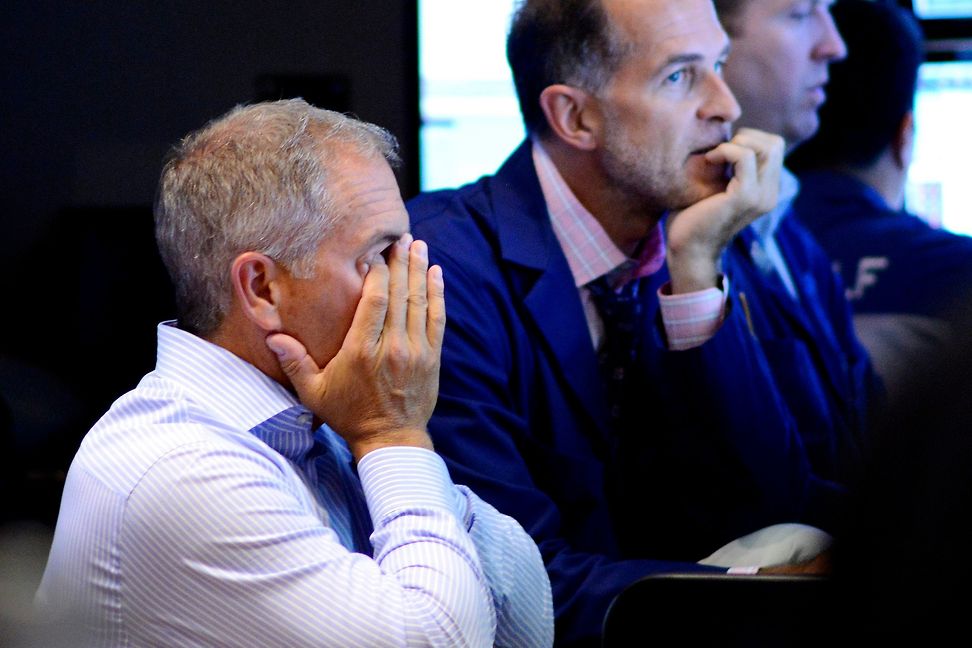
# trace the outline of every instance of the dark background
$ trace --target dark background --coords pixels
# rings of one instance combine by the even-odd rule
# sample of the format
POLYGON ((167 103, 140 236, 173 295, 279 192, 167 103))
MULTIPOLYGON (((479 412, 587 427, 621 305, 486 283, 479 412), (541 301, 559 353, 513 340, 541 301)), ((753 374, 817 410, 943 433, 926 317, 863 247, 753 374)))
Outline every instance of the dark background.
POLYGON ((5 293, 0 314, 0 519, 30 518, 53 522, 65 470, 82 435, 105 409, 154 365, 155 323, 174 316, 169 283, 155 251, 150 208, 164 153, 177 139, 241 102, 300 95, 322 107, 346 111, 390 129, 400 140, 405 164, 398 175, 406 196, 417 188, 417 79, 414 0, 301 0, 269 3, 252 0, 61 0, 5 0, 0 7, 0 148, 0 202, 5 293))

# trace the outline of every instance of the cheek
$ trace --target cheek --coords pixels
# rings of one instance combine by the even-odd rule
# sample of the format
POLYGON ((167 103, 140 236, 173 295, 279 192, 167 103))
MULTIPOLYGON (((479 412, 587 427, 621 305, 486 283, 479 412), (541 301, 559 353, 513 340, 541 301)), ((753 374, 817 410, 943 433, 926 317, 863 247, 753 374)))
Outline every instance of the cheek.
POLYGON ((338 276, 332 275, 318 279, 295 306, 295 321, 299 323, 299 336, 317 362, 322 365, 329 361, 339 350, 353 319, 356 307, 361 295, 362 281, 356 272, 338 276))
POLYGON ((335 324, 341 327, 342 338, 350 326, 362 294, 364 279, 359 273, 353 272, 333 282, 332 287, 328 294, 329 309, 335 324))

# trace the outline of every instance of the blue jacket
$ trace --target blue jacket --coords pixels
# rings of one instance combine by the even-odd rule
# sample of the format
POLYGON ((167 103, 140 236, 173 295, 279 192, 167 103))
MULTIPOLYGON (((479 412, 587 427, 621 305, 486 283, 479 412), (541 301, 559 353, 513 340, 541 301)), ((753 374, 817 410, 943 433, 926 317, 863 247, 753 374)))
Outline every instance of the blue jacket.
POLYGON ((727 252, 725 266, 744 305, 754 334, 774 374, 778 388, 796 421, 811 463, 822 477, 845 483, 858 465, 865 444, 869 409, 880 399, 882 392, 866 352, 857 340, 842 284, 831 268, 829 260, 807 231, 796 220, 790 212, 781 220, 775 235, 782 256, 792 276, 799 298, 793 300, 776 273, 760 263, 753 253, 760 243, 751 226, 740 233, 727 252))
POLYGON ((801 176, 801 190, 794 204, 795 213, 832 260, 838 264, 855 313, 904 313, 926 316, 938 316, 944 314, 972 289, 972 238, 933 228, 916 216, 890 209, 879 194, 866 185, 849 176, 831 172, 813 172, 801 176), (862 258, 881 260, 878 264, 861 264, 862 258))
MULTIPOLYGON (((644 436, 628 441, 625 454, 612 453, 605 390, 576 286, 553 230, 532 161, 529 143, 523 144, 495 175, 458 189, 421 195, 408 203, 414 235, 429 242, 432 261, 444 267, 448 321, 442 359, 440 395, 429 429, 456 482, 466 484, 502 511, 516 518, 538 543, 551 578, 559 643, 595 641, 610 600, 623 588, 647 573, 700 568, 695 562, 731 539, 773 523, 802 520, 819 524, 842 489, 812 473, 805 449, 740 308, 732 307, 718 335, 697 350, 668 352, 656 317, 645 339, 644 359, 652 387, 644 396, 644 436)), ((668 278, 662 271, 641 292, 651 313, 657 314, 656 288, 668 278)))

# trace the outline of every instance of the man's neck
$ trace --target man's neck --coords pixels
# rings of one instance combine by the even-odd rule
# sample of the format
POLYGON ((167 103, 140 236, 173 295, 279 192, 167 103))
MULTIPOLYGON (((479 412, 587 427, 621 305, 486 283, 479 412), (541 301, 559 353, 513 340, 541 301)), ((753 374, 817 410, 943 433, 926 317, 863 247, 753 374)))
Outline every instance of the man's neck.
POLYGON ((653 212, 632 204, 631 196, 613 185, 605 175, 593 154, 575 149, 554 138, 543 138, 542 145, 563 179, 579 201, 600 224, 616 246, 628 256, 632 256, 640 244, 658 223, 664 212, 653 212))
POLYGON ((884 200, 888 207, 893 210, 901 210, 904 205, 904 187, 907 175, 900 165, 894 163, 889 154, 884 154, 875 162, 865 167, 840 166, 837 170, 858 180, 874 189, 884 200))
POLYGON ((224 348, 243 360, 251 364, 274 380, 288 388, 291 387, 276 358, 266 345, 265 340, 267 333, 258 329, 245 319, 241 320, 240 314, 235 312, 226 316, 221 324, 213 333, 201 337, 207 341, 224 348))

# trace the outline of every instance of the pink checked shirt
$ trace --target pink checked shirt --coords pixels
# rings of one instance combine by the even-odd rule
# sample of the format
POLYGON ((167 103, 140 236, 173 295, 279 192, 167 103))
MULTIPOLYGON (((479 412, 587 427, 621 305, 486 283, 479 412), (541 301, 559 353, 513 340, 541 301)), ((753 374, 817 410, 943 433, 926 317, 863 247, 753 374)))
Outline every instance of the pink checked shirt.
MULTIPOLYGON (((665 262, 665 250, 661 224, 657 226, 641 245, 639 257, 634 259, 628 257, 614 244, 598 221, 576 198, 537 139, 533 139, 533 160, 555 234, 564 252, 580 295, 594 347, 599 349, 604 337, 604 327, 586 285, 604 275, 614 273, 617 286, 658 271, 665 262)), ((722 289, 712 288, 701 291, 676 295, 665 294, 671 287, 667 284, 659 290, 660 308, 670 350, 686 350, 703 344, 717 332, 724 318, 726 298, 724 277, 722 289)))

